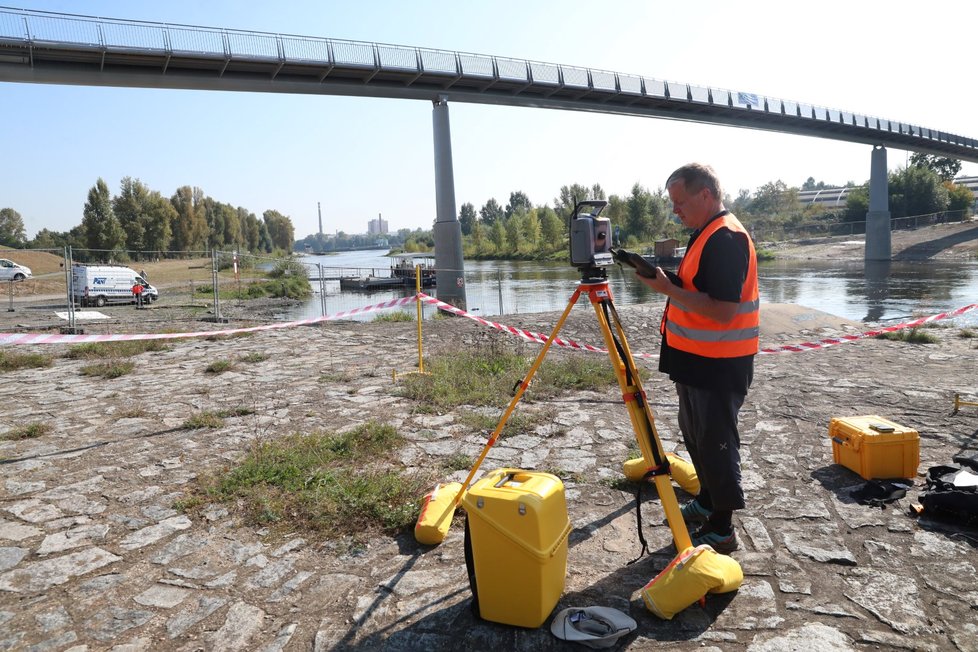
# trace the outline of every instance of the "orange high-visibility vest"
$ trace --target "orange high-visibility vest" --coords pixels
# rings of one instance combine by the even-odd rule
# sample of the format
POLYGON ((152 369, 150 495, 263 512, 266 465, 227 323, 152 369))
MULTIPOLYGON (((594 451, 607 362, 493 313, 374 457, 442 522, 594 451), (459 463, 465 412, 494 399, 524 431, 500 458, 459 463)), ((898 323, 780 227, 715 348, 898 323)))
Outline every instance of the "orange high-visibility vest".
POLYGON ((749 234, 733 214, 727 213, 709 223, 688 249, 678 269, 678 275, 682 280, 684 288, 699 291, 695 286, 694 280, 698 272, 703 250, 707 241, 719 229, 724 228, 746 235, 749 252, 749 262, 747 276, 744 282, 736 315, 729 323, 722 323, 688 310, 679 302, 670 298, 667 304, 660 329, 663 334, 667 334, 667 344, 675 349, 710 358, 730 358, 751 355, 758 353, 759 317, 759 300, 755 250, 749 234))

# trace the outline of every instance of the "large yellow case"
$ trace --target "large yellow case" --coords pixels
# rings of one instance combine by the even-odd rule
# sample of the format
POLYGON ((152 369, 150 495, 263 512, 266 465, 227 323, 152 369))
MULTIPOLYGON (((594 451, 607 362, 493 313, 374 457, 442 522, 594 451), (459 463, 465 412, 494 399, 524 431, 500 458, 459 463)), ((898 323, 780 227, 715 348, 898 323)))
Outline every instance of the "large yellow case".
POLYGON ((829 436, 832 440, 834 462, 843 465, 859 474, 864 479, 912 478, 916 475, 919 464, 919 436, 918 432, 876 415, 832 418, 829 428, 829 436))
POLYGON ((563 485, 559 478, 547 473, 505 468, 490 472, 469 489, 461 502, 467 514, 466 533, 466 561, 477 614, 489 621, 535 629, 543 624, 557 604, 565 585, 567 554, 567 539, 571 526, 567 511, 563 485))

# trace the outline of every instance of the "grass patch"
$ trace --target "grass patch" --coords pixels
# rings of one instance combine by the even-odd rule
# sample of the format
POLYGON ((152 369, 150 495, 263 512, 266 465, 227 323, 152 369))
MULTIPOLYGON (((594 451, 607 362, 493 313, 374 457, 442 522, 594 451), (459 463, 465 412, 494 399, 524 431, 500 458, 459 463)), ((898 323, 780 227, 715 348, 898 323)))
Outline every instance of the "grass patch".
POLYGON ((188 418, 181 426, 182 429, 194 430, 197 429, 213 429, 222 427, 224 424, 222 416, 215 412, 203 411, 195 414, 188 418))
POLYGON ((16 427, 3 434, 0 438, 7 440, 21 440, 37 438, 50 433, 53 429, 51 425, 41 422, 33 422, 31 423, 16 427))
POLYGON ((391 323, 404 322, 414 322, 416 318, 413 314, 403 311, 390 311, 392 312, 383 313, 375 317, 372 321, 377 322, 387 322, 391 323))
POLYGON ((131 340, 116 342, 93 342, 76 345, 69 348, 64 357, 70 359, 98 359, 131 357, 146 352, 167 350, 167 345, 161 340, 131 340))
POLYGON ((442 470, 447 473, 462 470, 468 470, 473 466, 475 459, 460 452, 456 452, 441 461, 439 465, 442 470))
POLYGON ((256 410, 241 406, 239 407, 219 410, 215 413, 220 419, 227 418, 245 416, 254 414, 256 410))
POLYGON ((144 408, 138 407, 131 407, 117 413, 118 419, 133 418, 144 418, 149 416, 149 413, 144 408))
POLYGON ((213 362, 205 368, 205 373, 218 374, 228 371, 234 368, 234 360, 222 359, 213 362))
POLYGON ((959 330, 957 335, 959 338, 968 339, 978 337, 978 334, 971 330, 966 328, 959 330))
POLYGON ((896 341, 900 341, 915 344, 931 344, 936 343, 940 340, 930 333, 923 331, 916 327, 908 329, 903 329, 879 334, 875 338, 896 341))
MULTIPOLYGON (((555 411, 551 410, 530 412, 516 410, 509 417, 502 431, 501 436, 507 438, 518 434, 532 432, 537 426, 552 422, 555 416, 555 411)), ((495 431, 503 412, 488 414, 471 411, 466 411, 459 415, 459 420, 461 424, 474 431, 490 433, 495 431)))
POLYGON ((110 379, 117 378, 132 372, 135 367, 135 363, 128 360, 109 360, 111 361, 91 364, 83 366, 80 370, 81 375, 99 377, 110 379))
POLYGON ((36 353, 16 353, 0 350, 0 372, 4 372, 28 368, 44 368, 52 366, 53 362, 53 356, 36 353))
POLYGON ((269 355, 264 353, 258 352, 253 352, 239 358, 240 361, 251 364, 263 362, 269 358, 269 355))
MULTIPOLYGON (((425 368, 430 374, 405 376, 400 387, 400 395, 417 400, 432 409, 448 409, 463 405, 503 407, 508 404, 513 395, 514 384, 521 380, 529 370, 530 361, 516 353, 498 351, 488 348, 445 352, 425 361, 425 368)), ((527 393, 526 399, 551 397, 568 390, 599 390, 618 384, 614 372, 606 359, 581 355, 569 355, 544 361, 536 374, 527 393)))
MULTIPOLYGON (((280 440, 257 442, 238 465, 202 482, 201 490, 208 498, 238 505, 243 511, 246 522, 250 524, 316 532, 329 538, 350 537, 358 539, 378 533, 393 534, 412 526, 417 516, 420 496, 427 490, 428 479, 405 475, 392 468, 390 456, 404 441, 392 425, 370 422, 346 433, 296 434, 280 440)), ((194 504, 189 499, 183 505, 194 504)))

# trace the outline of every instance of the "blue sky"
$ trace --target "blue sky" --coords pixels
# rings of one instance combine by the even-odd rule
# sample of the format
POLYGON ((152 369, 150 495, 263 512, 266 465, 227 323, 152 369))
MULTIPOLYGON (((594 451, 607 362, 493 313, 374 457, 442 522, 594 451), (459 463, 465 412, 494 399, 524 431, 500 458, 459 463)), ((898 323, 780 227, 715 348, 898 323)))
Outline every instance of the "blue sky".
MULTIPOLYGON (((381 42, 570 64, 781 97, 978 137, 971 51, 978 5, 947 0, 927 2, 826 0, 816 3, 753 2, 553 1, 440 2, 432 0, 374 2, 210 0, 127 1, 3 0, 7 6, 90 15, 381 42)), ((102 176, 115 194, 123 176, 133 176, 169 197, 180 185, 197 185, 213 198, 260 213, 271 207, 291 217, 299 239, 317 230, 316 204, 321 201, 325 231, 365 232, 367 221, 381 213, 393 229, 431 227, 435 209, 431 103, 381 99, 5 84, 0 85, 3 154, 0 158, 0 206, 19 210, 31 237, 42 227, 62 231, 80 223, 87 190, 102 176)), ((693 159, 713 164, 730 194, 778 179, 797 187, 809 176, 831 183, 862 182, 869 177, 870 147, 835 141, 657 119, 456 103, 450 107, 457 204, 472 202, 478 210, 490 197, 505 205, 511 191, 523 190, 535 204, 552 203, 562 185, 600 183, 608 193, 627 194, 635 182, 656 190, 675 167, 693 159)), ((906 164, 905 151, 889 150, 890 169, 906 164)), ((965 164, 962 174, 978 175, 978 164, 965 164)))

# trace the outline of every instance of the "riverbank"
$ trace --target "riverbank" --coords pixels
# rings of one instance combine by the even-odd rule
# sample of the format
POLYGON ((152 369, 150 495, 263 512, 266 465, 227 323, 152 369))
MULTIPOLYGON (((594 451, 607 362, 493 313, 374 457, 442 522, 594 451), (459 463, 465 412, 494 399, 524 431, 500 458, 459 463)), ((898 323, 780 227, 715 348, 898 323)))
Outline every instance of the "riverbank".
MULTIPOLYGON (((0 503, 0 648, 178 650, 205 649, 377 649, 382 650, 573 649, 544 628, 525 630, 478 621, 470 612, 460 522, 438 548, 418 546, 409 532, 353 549, 296 532, 280 539, 243 524, 233 505, 210 504, 194 519, 174 509, 200 476, 232 463, 256 443, 296 433, 346 430, 372 419, 392 424, 409 442, 394 455, 403 469, 429 472, 450 455, 477 456, 487 435, 463 427, 465 406, 438 414, 399 396, 390 371, 410 371, 417 363, 414 324, 331 322, 318 327, 269 331, 242 338, 177 340, 162 351, 138 355, 132 373, 114 380, 94 380, 79 373, 85 362, 58 357, 51 368, 6 372, 0 385, 0 430, 39 420, 53 426, 38 439, 0 442, 3 474, 0 503), (217 429, 186 430, 180 426, 196 412, 249 408, 217 429), (219 375, 205 372, 216 359, 266 358, 219 375)), ((763 355, 740 422, 748 509, 736 515, 742 548, 734 554, 747 576, 738 594, 711 597, 665 622, 645 610, 637 591, 671 559, 670 536, 654 496, 643 505, 645 534, 654 553, 636 564, 626 564, 638 554, 633 495, 621 479, 621 464, 637 446, 618 392, 578 392, 521 404, 517 410, 550 410, 554 422, 497 442, 482 470, 506 466, 550 470, 564 479, 571 522, 566 587, 558 607, 604 605, 628 611, 640 626, 618 649, 694 650, 865 649, 974 650, 978 635, 973 606, 978 595, 978 532, 908 515, 908 506, 922 491, 919 477, 909 496, 886 511, 860 506, 848 494, 862 480, 833 463, 827 423, 834 416, 875 413, 921 431, 921 471, 976 445, 978 408, 951 413, 953 394, 973 395, 978 374, 978 348, 957 329, 936 329, 936 344, 919 345, 872 339, 801 353, 763 355)), ((650 353, 647 388, 664 446, 681 452, 674 391, 655 369, 661 303, 619 307, 632 351, 650 353)), ((449 355, 463 347, 514 347, 532 356, 538 348, 464 319, 443 319, 424 324, 426 355, 449 355)), ((786 315, 787 332, 766 327, 762 347, 852 332, 843 324, 814 324, 817 311, 795 307, 810 316, 786 315)), ((592 309, 584 304, 574 309, 561 335, 585 343, 601 344, 592 309)), ((557 314, 514 315, 509 324, 549 333, 557 314)), ((15 349, 60 354, 67 347, 51 345, 15 349)), ((599 355, 555 349, 549 356, 599 355)))

